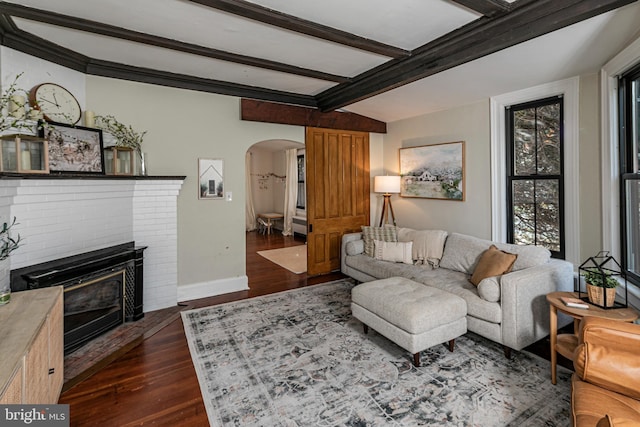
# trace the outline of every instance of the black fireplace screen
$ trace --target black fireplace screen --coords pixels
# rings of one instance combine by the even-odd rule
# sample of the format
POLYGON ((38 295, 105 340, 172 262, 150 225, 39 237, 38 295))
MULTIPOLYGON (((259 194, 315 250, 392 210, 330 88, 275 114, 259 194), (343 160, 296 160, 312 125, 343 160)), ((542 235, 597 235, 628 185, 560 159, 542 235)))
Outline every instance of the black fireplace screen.
POLYGON ((74 284, 64 288, 64 318, 65 352, 68 353, 90 339, 124 322, 124 291, 126 270, 122 270, 99 277, 87 282, 74 284))

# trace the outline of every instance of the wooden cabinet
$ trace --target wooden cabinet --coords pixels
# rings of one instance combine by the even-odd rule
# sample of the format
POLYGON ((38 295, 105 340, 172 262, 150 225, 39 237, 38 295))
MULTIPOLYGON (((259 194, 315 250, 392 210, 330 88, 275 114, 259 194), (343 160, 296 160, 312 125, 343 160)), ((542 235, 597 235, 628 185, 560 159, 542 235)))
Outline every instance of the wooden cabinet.
POLYGON ((35 290, 13 293, 9 304, 0 307, 0 403, 7 404, 17 403, 34 404, 58 403, 63 383, 63 292, 61 286, 35 290))
POLYGON ((22 369, 21 365, 12 377, 11 376, 7 386, 0 398, 0 404, 13 404, 18 403, 22 401, 22 390, 23 380, 22 369))

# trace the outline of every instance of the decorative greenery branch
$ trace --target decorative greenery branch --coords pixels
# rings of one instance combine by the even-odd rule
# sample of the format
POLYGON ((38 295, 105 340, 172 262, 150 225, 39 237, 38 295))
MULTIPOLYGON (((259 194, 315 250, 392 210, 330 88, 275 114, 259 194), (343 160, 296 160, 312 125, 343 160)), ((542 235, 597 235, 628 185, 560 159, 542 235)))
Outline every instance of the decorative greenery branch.
POLYGON ((10 231, 12 227, 16 226, 16 218, 14 217, 11 225, 6 222, 4 223, 0 232, 0 260, 7 259, 11 253, 18 248, 21 238, 19 234, 15 239, 11 237, 10 231))
POLYGON ((110 133, 117 141, 116 145, 119 146, 133 148, 141 157, 142 153, 142 143, 147 131, 142 132, 140 133, 134 130, 130 125, 126 125, 120 122, 112 115, 107 115, 103 116, 99 115, 95 117, 96 127, 110 133))
POLYGON ((18 87, 17 82, 24 73, 20 73, 15 78, 8 88, 0 94, 0 133, 10 129, 14 129, 19 131, 24 130, 34 131, 31 123, 25 122, 26 113, 28 109, 28 95, 27 91, 18 87), (25 117, 15 117, 10 114, 10 103, 14 103, 16 108, 24 108, 25 112, 25 117), (15 104, 14 96, 21 96, 25 101, 21 104, 15 104))

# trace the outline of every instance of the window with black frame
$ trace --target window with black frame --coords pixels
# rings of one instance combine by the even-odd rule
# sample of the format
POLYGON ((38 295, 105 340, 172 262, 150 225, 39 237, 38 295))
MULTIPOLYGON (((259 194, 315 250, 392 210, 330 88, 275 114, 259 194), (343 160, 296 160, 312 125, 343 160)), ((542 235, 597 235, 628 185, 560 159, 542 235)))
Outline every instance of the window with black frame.
POLYGON ((306 209, 306 195, 305 172, 305 158, 304 154, 299 154, 297 157, 298 186, 296 209, 306 209))
POLYGON ((554 97, 512 106, 506 110, 507 134, 507 238, 510 243, 543 246, 550 250, 554 257, 561 258, 565 257, 563 175, 564 171, 563 160, 563 101, 561 97, 554 97))
POLYGON ((619 80, 620 118, 620 152, 621 190, 620 194, 621 218, 622 267, 626 270, 628 280, 640 286, 640 147, 640 63, 637 66, 621 76, 619 80))

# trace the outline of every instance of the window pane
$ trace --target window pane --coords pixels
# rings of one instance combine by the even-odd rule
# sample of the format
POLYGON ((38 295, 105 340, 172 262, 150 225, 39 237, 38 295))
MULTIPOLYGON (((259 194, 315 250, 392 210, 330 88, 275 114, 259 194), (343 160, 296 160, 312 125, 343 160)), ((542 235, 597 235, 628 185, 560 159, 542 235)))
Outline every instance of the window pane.
POLYGON ((560 251, 560 221, 559 208, 560 204, 559 199, 559 180, 537 180, 535 193, 536 203, 536 215, 537 219, 536 224, 537 228, 536 237, 536 243, 552 251, 560 251))
POLYGON ((536 174, 536 154, 535 131, 535 108, 519 110, 514 112, 514 170, 516 176, 531 175, 536 174))
POLYGON ((520 244, 533 244, 543 246, 552 251, 560 251, 560 246, 559 180, 540 180, 522 180, 514 181, 512 186, 513 208, 513 243, 520 244))
POLYGON ((513 200, 513 216, 512 220, 513 226, 513 243, 518 244, 535 244, 536 226, 535 191, 535 180, 519 180, 513 182, 512 194, 513 200))
POLYGON ((557 175, 561 173, 560 144, 560 107, 558 103, 537 107, 537 147, 538 173, 545 175, 557 175))
POLYGON ((304 155, 298 155, 297 158, 297 166, 298 178, 298 182, 304 182, 305 180, 305 159, 304 155))
POLYGON ((515 176, 539 175, 557 175, 561 173, 560 128, 561 119, 560 114, 560 105, 558 101, 557 103, 514 111, 514 166, 515 176))
POLYGON ((306 186, 304 182, 300 183, 298 183, 298 187, 297 202, 296 207, 300 209, 305 209, 306 205, 306 186))
POLYGON ((626 214, 626 231, 627 229, 626 244, 627 255, 626 264, 627 270, 640 276, 640 186, 640 181, 633 180, 626 182, 626 199, 627 203, 626 214))

